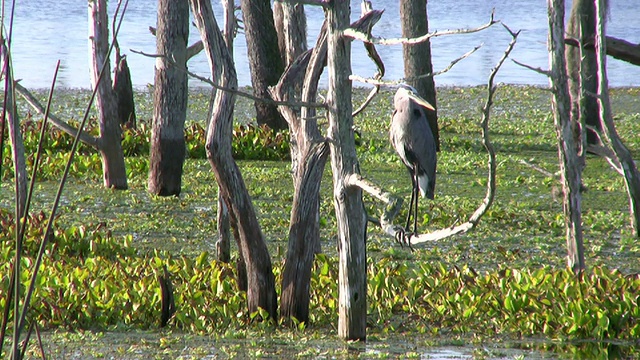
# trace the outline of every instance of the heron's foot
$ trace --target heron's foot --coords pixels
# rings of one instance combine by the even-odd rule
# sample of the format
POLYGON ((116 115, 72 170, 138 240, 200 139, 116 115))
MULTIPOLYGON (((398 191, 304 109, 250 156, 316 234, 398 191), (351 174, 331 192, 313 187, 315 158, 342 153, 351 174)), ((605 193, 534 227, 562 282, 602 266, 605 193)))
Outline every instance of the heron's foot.
POLYGON ((414 249, 411 245, 411 237, 416 235, 412 232, 408 232, 403 228, 399 226, 396 228, 395 241, 401 245, 401 247, 408 246, 413 253, 414 249))

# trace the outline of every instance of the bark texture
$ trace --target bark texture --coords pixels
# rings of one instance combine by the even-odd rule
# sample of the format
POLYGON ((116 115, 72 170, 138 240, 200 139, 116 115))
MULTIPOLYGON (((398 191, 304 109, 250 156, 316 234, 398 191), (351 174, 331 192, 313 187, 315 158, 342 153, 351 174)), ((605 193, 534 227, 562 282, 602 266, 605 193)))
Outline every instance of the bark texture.
POLYGON ((328 135, 331 139, 331 155, 334 189, 334 203, 338 226, 339 278, 339 309, 338 336, 346 340, 366 340, 367 289, 366 272, 366 228, 367 218, 362 199, 362 190, 354 186, 346 187, 346 180, 350 175, 359 173, 359 166, 356 152, 353 125, 351 96, 352 86, 349 76, 351 72, 350 54, 351 50, 350 40, 343 35, 342 31, 349 27, 350 5, 348 1, 334 1, 326 10, 328 26, 328 90, 327 99, 329 119, 328 135))
MULTIPOLYGON (((226 205, 220 194, 220 188, 218 185, 217 216, 218 239, 216 242, 217 260, 227 263, 231 261, 230 245, 231 241, 231 230, 230 226, 229 213, 226 205)), ((233 0, 222 0, 224 12, 224 41, 230 57, 233 58, 233 44, 237 28, 237 24, 235 16, 235 5, 233 0)), ((212 88, 209 113, 208 115, 210 120, 214 110, 213 107, 215 103, 216 89, 212 88)), ((215 67, 214 80, 220 78, 221 74, 219 67, 215 67)), ((247 274, 244 270, 244 262, 242 262, 242 274, 247 274)), ((245 275, 242 279, 246 279, 245 275)))
MULTIPOLYGON (((243 17, 249 64, 254 95, 260 98, 268 98, 268 87, 277 83, 284 69, 277 42, 277 37, 270 0, 241 0, 241 6, 243 17)), ((257 100, 255 104, 258 124, 265 124, 275 130, 285 129, 287 125, 285 121, 280 115, 275 105, 265 103, 257 100)))
MULTIPOLYGON (((430 41, 428 40, 415 44, 403 44, 403 54, 405 73, 405 77, 408 84, 414 87, 423 98, 433 105, 436 110, 427 110, 426 114, 436 145, 436 150, 440 151, 440 144, 438 126, 437 105, 436 90, 433 76, 419 77, 433 72, 431 57, 430 41)), ((427 0, 400 0, 400 14, 402 29, 402 36, 406 38, 416 38, 428 33, 427 0)))
POLYGON ((553 95, 552 102, 558 145, 559 160, 564 194, 563 206, 566 228, 566 237, 568 253, 568 265, 576 274, 585 269, 583 242, 583 234, 581 224, 581 192, 580 194, 582 164, 577 150, 579 146, 576 140, 576 132, 580 130, 575 128, 576 123, 571 118, 571 102, 565 57, 564 36, 564 0, 548 0, 548 12, 550 32, 548 43, 550 62, 550 83, 553 95))
POLYGON ((156 58, 155 73, 154 105, 154 114, 151 137, 148 188, 150 193, 162 196, 180 195, 181 190, 181 179, 185 154, 184 125, 186 117, 188 90, 187 74, 178 66, 186 66, 187 54, 189 15, 189 5, 187 0, 159 0, 157 21, 158 25, 156 34, 157 48, 157 53, 165 56, 156 58))
POLYGON ((113 90, 109 66, 107 59, 109 47, 109 36, 107 14, 107 0, 90 0, 88 8, 89 16, 89 43, 91 50, 91 83, 94 88, 98 85, 98 90, 96 98, 96 104, 98 112, 100 135, 100 144, 99 149, 102 160, 104 186, 108 188, 127 189, 127 181, 123 150, 121 146, 121 130, 118 113, 117 98, 113 90), (99 84, 98 81, 103 65, 105 69, 99 84))
MULTIPOLYGON (((232 156, 232 125, 235 95, 225 91, 217 91, 207 134, 206 146, 207 156, 219 185, 220 193, 229 211, 230 223, 236 234, 236 238, 246 270, 248 310, 252 313, 260 308, 264 309, 270 318, 277 319, 277 298, 275 288, 275 283, 270 256, 245 184, 237 165, 232 156)), ((221 76, 215 81, 221 86, 232 89, 237 89, 237 80, 235 68, 211 9, 211 3, 207 0, 190 0, 193 13, 202 38, 212 74, 216 72, 216 66, 221 70, 221 76)))
POLYGON ((290 222, 288 250, 283 274, 281 304, 281 314, 284 319, 296 318, 298 321, 308 323, 309 317, 310 287, 311 272, 315 250, 315 245, 319 240, 320 233, 319 226, 319 196, 321 182, 328 154, 328 145, 324 142, 314 143, 304 154, 300 172, 295 179, 296 185, 290 222))

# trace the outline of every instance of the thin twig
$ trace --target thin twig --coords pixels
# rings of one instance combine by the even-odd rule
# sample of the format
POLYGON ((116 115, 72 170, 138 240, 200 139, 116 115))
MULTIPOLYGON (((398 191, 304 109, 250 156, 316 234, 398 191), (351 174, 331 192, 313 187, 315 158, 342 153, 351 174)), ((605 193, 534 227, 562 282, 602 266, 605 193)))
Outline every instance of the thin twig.
POLYGON ((399 80, 386 81, 375 78, 366 78, 356 75, 350 75, 350 80, 368 84, 372 85, 383 86, 396 86, 403 83, 407 83, 411 81, 427 77, 432 77, 440 75, 449 71, 455 65, 460 61, 468 57, 484 45, 480 44, 475 47, 471 50, 459 57, 450 62, 446 67, 439 71, 426 74, 423 74, 413 78, 403 78, 399 80))
POLYGON ((35 321, 31 321, 33 322, 30 322, 26 337, 25 338, 22 343, 22 348, 18 357, 19 359, 23 358, 27 348, 30 337, 33 332, 35 324, 35 321))
POLYGON ((289 101, 283 102, 265 98, 257 97, 251 94, 235 89, 220 86, 209 78, 201 76, 188 70, 185 67, 178 64, 166 55, 158 54, 150 54, 138 50, 130 49, 131 52, 148 57, 155 58, 163 58, 182 71, 186 73, 190 76, 208 84, 215 88, 215 89, 227 92, 250 99, 254 101, 258 101, 278 106, 282 105, 296 107, 302 107, 327 108, 327 104, 322 103, 289 101))
POLYGON ((522 160, 519 160, 520 163, 533 169, 548 177, 555 178, 557 175, 550 172, 540 167, 539 166, 521 159, 522 160))
POLYGON ((308 5, 319 6, 325 8, 329 6, 330 2, 330 0, 280 0, 291 4, 299 4, 308 5))
POLYGON ((548 77, 551 76, 551 71, 542 69, 543 68, 538 67, 534 67, 520 62, 514 59, 511 59, 514 63, 518 65, 526 68, 533 71, 546 76, 548 77))
POLYGON ((43 360, 46 360, 46 357, 44 347, 42 341, 41 334, 37 322, 34 322, 35 324, 36 335, 37 337, 39 347, 41 355, 43 360))

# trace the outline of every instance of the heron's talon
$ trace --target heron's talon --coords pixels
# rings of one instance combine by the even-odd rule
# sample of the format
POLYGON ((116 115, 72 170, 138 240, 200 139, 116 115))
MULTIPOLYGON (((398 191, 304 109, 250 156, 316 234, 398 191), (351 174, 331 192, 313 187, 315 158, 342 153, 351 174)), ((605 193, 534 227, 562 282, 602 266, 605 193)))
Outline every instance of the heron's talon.
POLYGON ((402 246, 404 241, 405 235, 405 231, 401 226, 400 228, 399 226, 395 228, 395 241, 401 245, 402 246))
POLYGON ((395 234, 395 241, 401 245, 401 247, 408 246, 411 251, 414 251, 410 241, 412 237, 416 235, 414 232, 408 232, 403 228, 399 226, 398 225, 395 229, 396 233, 395 234))
POLYGON ((402 243, 407 245, 412 252, 414 251, 414 250, 411 244, 411 238, 417 235, 413 232, 405 232, 404 234, 402 243))

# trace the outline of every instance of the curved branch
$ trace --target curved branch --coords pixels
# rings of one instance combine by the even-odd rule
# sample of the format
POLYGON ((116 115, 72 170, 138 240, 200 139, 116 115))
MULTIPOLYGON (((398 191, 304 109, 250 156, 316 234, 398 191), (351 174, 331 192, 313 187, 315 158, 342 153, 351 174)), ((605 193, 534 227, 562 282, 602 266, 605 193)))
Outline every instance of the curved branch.
POLYGON ((422 234, 411 238, 409 243, 413 246, 430 241, 440 240, 455 235, 465 233, 477 226, 481 218, 489 208, 494 200, 496 188, 495 182, 496 176, 496 157, 494 148, 490 141, 489 132, 490 109, 493 103, 493 98, 496 88, 493 83, 495 76, 515 45, 519 31, 515 33, 511 31, 508 27, 504 26, 511 35, 512 39, 503 55, 491 72, 489 78, 487 88, 488 92, 487 99, 482 110, 482 119, 481 123, 483 144, 488 153, 489 158, 488 161, 489 172, 487 176, 487 191, 485 197, 482 202, 476 210, 465 223, 445 229, 426 234, 422 234))

